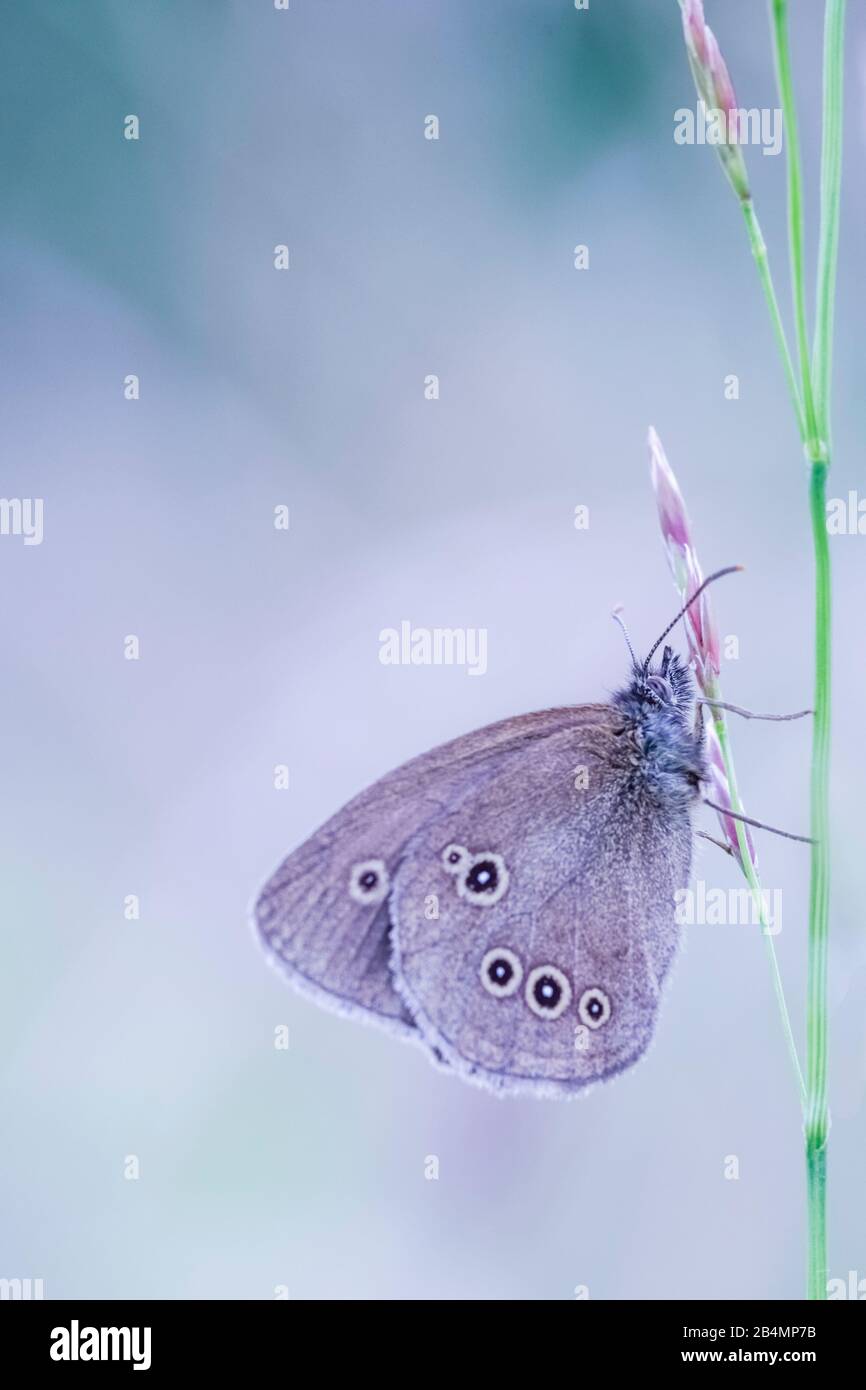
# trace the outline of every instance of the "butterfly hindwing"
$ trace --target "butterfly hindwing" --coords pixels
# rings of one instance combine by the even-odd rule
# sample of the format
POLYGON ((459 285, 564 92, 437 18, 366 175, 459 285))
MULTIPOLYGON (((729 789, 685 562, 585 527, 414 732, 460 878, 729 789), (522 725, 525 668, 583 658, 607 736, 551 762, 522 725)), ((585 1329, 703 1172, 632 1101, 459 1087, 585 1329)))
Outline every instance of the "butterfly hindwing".
POLYGON ((572 1092, 624 1069, 643 1055, 653 1032, 660 986, 678 942, 673 893, 688 882, 691 834, 687 812, 651 802, 644 781, 633 776, 633 763, 618 714, 605 706, 605 716, 561 730, 508 763, 419 830, 407 846, 393 888, 394 968, 399 987, 426 1041, 464 1074, 501 1091, 572 1092))
POLYGON ((296 985, 342 1012, 357 1014, 417 1038, 411 1010, 395 987, 391 971, 393 882, 410 839, 451 805, 482 786, 491 776, 581 717, 580 710, 601 711, 604 706, 588 706, 577 709, 554 709, 510 719, 466 735, 406 763, 357 796, 282 862, 260 893, 254 905, 254 923, 263 942, 296 985))

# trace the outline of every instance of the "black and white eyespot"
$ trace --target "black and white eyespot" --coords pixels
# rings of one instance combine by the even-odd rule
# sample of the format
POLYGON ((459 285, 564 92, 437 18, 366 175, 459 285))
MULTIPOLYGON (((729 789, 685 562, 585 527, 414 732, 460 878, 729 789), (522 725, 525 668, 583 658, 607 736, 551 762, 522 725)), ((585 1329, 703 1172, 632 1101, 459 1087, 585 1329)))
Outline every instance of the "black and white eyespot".
POLYGON ((489 993, 498 998, 508 997, 519 989, 523 976, 523 967, 517 955, 506 947, 496 947, 487 951, 482 960, 480 968, 480 976, 483 986, 489 993))
POLYGON ((351 867, 349 882, 349 894, 356 902, 366 905, 379 904, 386 898, 390 887, 390 879, 385 863, 378 858, 357 863, 351 867))
POLYGON ((503 857, 493 852, 481 852, 471 856, 468 866, 461 874, 457 884, 458 892, 466 901, 478 906, 491 906, 500 900, 508 887, 509 875, 503 857))
POLYGON ((471 857, 467 848, 453 843, 446 846, 441 855, 441 863, 446 872, 453 874, 461 873, 468 865, 471 857))
POLYGON ((592 1029, 598 1029, 608 1022, 611 1015, 611 1003, 607 994, 598 987, 591 987, 583 992, 578 1003, 578 1013, 581 1020, 586 1026, 592 1029))
POLYGON ((534 968, 528 975, 525 990, 526 1001, 532 1011, 540 1018, 547 1020, 554 1020, 560 1017, 570 1004, 572 996, 572 987, 567 977, 558 967, 551 965, 543 965, 534 968))

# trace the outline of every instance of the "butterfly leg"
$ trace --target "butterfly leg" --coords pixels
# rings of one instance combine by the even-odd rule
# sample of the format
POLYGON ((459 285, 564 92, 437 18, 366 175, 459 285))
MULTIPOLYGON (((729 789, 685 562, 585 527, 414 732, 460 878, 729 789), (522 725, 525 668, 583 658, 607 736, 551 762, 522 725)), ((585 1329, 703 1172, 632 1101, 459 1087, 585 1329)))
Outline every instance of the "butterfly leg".
POLYGON ((696 701, 697 705, 705 705, 713 709, 721 709, 738 715, 744 718, 764 721, 781 722, 795 720, 814 713, 813 709, 808 709, 790 714, 778 715, 754 713, 736 705, 706 698, 698 697, 696 701))
POLYGON ((703 803, 710 808, 721 814, 753 827, 769 831, 782 837, 804 843, 813 844, 817 842, 809 837, 785 831, 762 822, 714 802, 704 796, 703 803))
POLYGON ((735 857, 733 849, 727 844, 704 831, 700 830, 695 833, 700 837, 714 844, 729 856, 733 858, 735 857))

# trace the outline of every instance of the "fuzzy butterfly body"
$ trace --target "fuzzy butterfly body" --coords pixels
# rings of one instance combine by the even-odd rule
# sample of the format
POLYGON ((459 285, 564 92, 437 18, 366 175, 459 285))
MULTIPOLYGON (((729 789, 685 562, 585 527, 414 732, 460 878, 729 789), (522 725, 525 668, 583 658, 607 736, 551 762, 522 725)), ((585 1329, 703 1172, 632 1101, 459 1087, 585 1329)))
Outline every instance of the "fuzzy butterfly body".
POLYGON ((662 984, 678 945, 673 895, 689 881, 692 837, 691 816, 705 772, 701 730, 693 727, 691 677, 667 647, 657 670, 636 667, 632 682, 608 704, 581 705, 516 717, 466 735, 408 762, 356 797, 283 862, 257 898, 254 921, 263 941, 296 985, 343 1012, 365 1016, 425 1045, 435 1060, 502 1093, 568 1094, 624 1070, 643 1055, 654 1029, 662 984))

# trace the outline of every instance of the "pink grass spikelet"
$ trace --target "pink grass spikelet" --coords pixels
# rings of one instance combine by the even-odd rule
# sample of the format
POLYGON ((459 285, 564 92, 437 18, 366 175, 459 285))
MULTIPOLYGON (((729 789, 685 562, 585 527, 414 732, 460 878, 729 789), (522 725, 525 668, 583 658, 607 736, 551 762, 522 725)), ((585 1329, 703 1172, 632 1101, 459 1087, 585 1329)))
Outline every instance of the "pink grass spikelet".
MULTIPOLYGON (((691 527, 683 496, 656 431, 651 427, 648 434, 651 480, 656 500, 662 537, 675 584, 684 603, 695 593, 703 581, 703 573, 695 550, 691 527)), ((706 699, 722 699, 718 680, 720 672, 720 639, 710 604, 709 595, 705 592, 697 602, 690 606, 683 618, 691 662, 699 690, 706 699)), ((711 800, 726 808, 735 809, 727 774, 723 752, 715 726, 714 718, 705 721, 707 759, 712 783, 711 800)), ((741 857, 737 826, 733 818, 719 812, 718 816, 725 842, 739 862, 741 857)), ((746 840, 752 865, 757 868, 757 859, 751 835, 745 830, 746 840)))
POLYGON ((698 95, 708 114, 716 118, 721 138, 713 141, 726 175, 738 197, 744 202, 750 201, 751 195, 745 161, 738 142, 739 126, 739 109, 732 81, 714 33, 705 20, 702 0, 680 0, 681 13, 686 50, 698 95))

